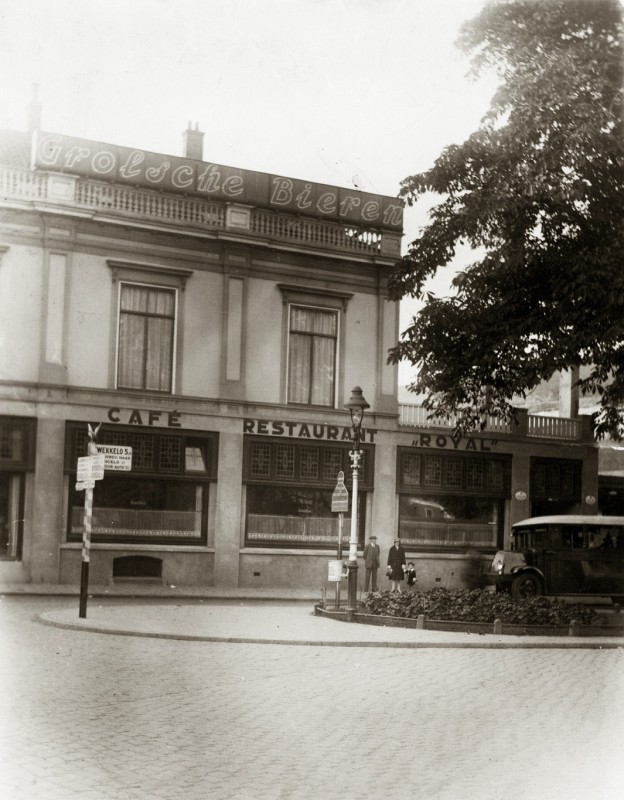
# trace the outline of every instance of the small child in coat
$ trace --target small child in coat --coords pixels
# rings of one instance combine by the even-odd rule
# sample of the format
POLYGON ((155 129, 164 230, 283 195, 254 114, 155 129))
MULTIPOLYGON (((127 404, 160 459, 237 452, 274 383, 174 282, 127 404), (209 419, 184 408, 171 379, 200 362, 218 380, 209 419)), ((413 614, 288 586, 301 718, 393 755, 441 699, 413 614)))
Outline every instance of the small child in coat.
POLYGON ((416 580, 416 572, 415 567, 413 562, 408 562, 407 567, 405 571, 405 576, 408 587, 414 587, 416 580))

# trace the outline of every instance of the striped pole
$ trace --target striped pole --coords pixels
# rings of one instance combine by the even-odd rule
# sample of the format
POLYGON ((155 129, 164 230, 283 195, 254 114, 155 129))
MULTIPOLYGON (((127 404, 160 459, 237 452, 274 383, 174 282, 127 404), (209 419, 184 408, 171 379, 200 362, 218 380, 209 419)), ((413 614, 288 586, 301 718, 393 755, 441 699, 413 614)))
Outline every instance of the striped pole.
MULTIPOLYGON (((93 500, 93 488, 85 488, 85 495, 83 536, 82 553, 81 578, 80 593, 79 617, 86 619, 89 576, 90 552, 91 541, 93 500)), ((88 447, 88 454, 93 455, 97 454, 97 449, 94 442, 90 441, 88 447)))

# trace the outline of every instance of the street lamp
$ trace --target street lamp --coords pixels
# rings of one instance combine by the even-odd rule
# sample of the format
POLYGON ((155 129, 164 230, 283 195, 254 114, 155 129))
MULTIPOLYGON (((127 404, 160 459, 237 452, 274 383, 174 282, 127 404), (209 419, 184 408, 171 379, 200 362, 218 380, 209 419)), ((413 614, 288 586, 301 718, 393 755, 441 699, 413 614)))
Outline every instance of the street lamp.
POLYGON ((360 448, 361 427, 365 409, 371 408, 363 396, 361 387, 357 386, 352 389, 351 397, 344 407, 350 410, 353 435, 353 446, 350 452, 352 471, 352 499, 348 570, 347 595, 347 618, 352 621, 355 611, 357 599, 357 573, 358 569, 357 554, 358 538, 357 534, 358 512, 358 482, 360 462, 362 455, 360 448))

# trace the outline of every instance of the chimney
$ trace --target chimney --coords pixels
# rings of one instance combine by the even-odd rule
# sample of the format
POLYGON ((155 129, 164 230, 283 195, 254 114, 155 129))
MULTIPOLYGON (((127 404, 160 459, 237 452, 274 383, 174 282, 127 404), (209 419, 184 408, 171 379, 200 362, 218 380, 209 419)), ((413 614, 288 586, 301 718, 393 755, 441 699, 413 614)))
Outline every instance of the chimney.
POLYGON ((38 98, 39 84, 33 82, 32 87, 32 91, 31 98, 28 105, 28 132, 31 133, 34 131, 39 130, 41 125, 41 103, 38 98))
POLYGON ((197 121, 194 130, 191 126, 191 122, 189 121, 188 127, 183 136, 183 155, 187 158, 199 160, 203 160, 203 143, 204 133, 199 130, 197 121))

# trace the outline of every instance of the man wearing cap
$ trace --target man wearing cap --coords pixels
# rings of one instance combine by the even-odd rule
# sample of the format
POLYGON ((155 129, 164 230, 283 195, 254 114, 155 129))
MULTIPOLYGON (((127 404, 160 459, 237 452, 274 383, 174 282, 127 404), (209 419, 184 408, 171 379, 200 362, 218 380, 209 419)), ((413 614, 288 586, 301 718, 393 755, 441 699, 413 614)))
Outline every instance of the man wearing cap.
POLYGON ((372 592, 377 591, 377 573, 380 563, 380 550, 377 544, 377 537, 372 535, 365 547, 363 553, 365 565, 365 582, 364 591, 368 592, 372 580, 372 592))

